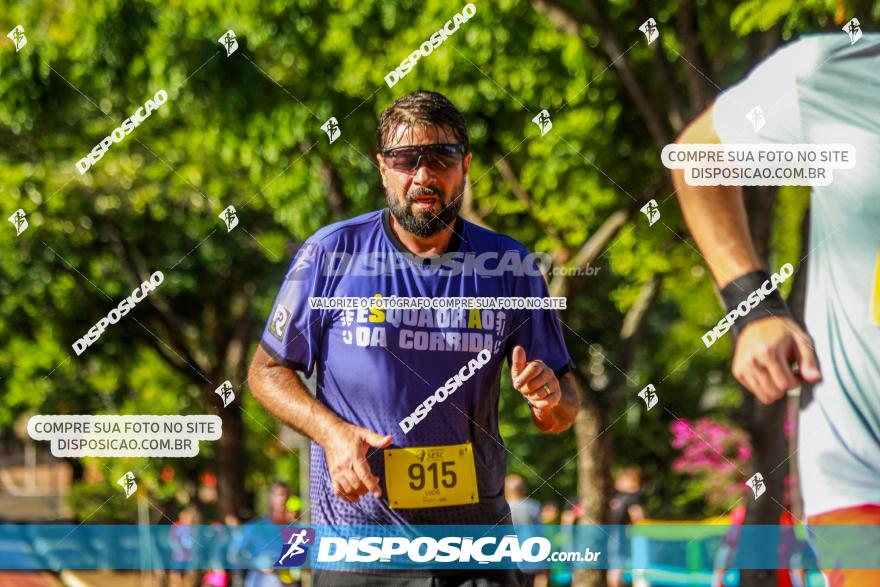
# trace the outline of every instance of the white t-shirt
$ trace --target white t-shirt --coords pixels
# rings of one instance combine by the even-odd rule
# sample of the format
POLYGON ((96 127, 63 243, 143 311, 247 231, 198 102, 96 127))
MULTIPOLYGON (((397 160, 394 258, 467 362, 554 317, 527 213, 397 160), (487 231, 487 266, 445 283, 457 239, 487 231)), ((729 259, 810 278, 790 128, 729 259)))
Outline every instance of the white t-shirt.
MULTIPOLYGON (((713 121, 722 143, 847 143, 855 146, 856 166, 848 170, 835 170, 832 184, 812 189, 805 325, 813 338, 824 380, 813 389, 804 391, 799 429, 799 463, 806 515, 870 503, 880 504, 880 315, 880 170, 880 33, 867 33, 852 46, 845 32, 807 36, 775 52, 753 70, 747 78, 721 95, 714 104, 713 121), (766 124, 757 131, 745 116, 756 106, 761 106, 766 124)), ((801 259, 783 259, 779 264, 790 262, 797 266, 801 259)))

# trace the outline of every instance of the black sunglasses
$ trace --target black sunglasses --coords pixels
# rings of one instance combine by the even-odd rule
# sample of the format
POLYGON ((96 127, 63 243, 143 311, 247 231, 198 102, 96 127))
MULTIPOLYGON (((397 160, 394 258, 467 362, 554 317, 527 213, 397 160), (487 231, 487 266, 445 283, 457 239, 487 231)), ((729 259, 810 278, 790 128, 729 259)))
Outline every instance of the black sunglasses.
POLYGON ((441 170, 451 167, 461 162, 464 157, 464 144, 436 144, 407 146, 381 150, 386 166, 395 171, 408 172, 413 172, 418 169, 423 160, 432 169, 441 170))

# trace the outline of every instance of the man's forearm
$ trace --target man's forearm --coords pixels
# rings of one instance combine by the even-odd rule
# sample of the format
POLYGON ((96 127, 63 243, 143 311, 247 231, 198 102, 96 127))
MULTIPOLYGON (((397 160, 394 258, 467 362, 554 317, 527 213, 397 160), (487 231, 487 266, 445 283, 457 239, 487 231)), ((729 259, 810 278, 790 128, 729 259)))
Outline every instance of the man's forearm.
POLYGON ((553 409, 544 411, 532 409, 533 424, 542 432, 557 433, 568 429, 574 421, 579 407, 579 391, 576 381, 571 373, 566 373, 559 380, 561 395, 560 401, 553 409))
POLYGON ((320 445, 325 445, 332 430, 344 421, 315 398, 311 394, 295 371, 275 362, 262 348, 258 347, 249 371, 248 382, 254 396, 274 417, 305 435, 320 445))
POLYGON ((696 187, 685 184, 682 172, 677 170, 672 174, 684 218, 718 285, 722 288, 734 278, 759 268, 761 266, 751 240, 740 186, 704 186, 696 187))
MULTIPOLYGON (((685 220, 719 287, 723 287, 734 278, 759 268, 760 263, 752 243, 742 196, 742 188, 738 186, 691 186, 686 183, 683 170, 673 170, 672 178, 685 220)), ((712 108, 710 107, 687 128, 677 140, 678 144, 716 144, 720 143, 712 122, 712 108)))

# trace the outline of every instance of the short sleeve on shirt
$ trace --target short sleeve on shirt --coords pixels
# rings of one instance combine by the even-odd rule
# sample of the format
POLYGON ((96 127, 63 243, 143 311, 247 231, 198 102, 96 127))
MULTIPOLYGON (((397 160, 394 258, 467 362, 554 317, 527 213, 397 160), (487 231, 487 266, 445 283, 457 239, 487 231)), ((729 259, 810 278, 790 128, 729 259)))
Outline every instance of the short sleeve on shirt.
MULTIPOLYGON (((527 361, 541 359, 559 378, 573 368, 572 360, 566 347, 562 331, 562 326, 557 309, 536 309, 534 310, 516 310, 511 325, 511 331, 505 350, 508 362, 510 364, 513 348, 519 344, 525 348, 527 361)), ((548 297, 549 293, 546 281, 531 256, 527 255, 527 251, 523 251, 524 261, 523 265, 529 268, 528 275, 517 276, 513 289, 515 297, 548 297)))
POLYGON ((804 143, 800 107, 798 96, 798 80, 812 73, 820 64, 823 53, 820 39, 812 36, 787 45, 776 51, 756 66, 747 77, 721 94, 716 100, 713 107, 713 121, 716 132, 721 142, 727 144, 750 143, 804 143), (751 118, 758 115, 763 121, 756 130, 751 118), (752 113, 757 107, 761 111, 752 113))
POLYGON ((319 355, 325 310, 313 309, 308 298, 325 296, 326 277, 324 270, 326 255, 318 242, 307 241, 296 254, 281 286, 261 338, 261 345, 267 353, 282 365, 299 370, 310 376, 319 355))

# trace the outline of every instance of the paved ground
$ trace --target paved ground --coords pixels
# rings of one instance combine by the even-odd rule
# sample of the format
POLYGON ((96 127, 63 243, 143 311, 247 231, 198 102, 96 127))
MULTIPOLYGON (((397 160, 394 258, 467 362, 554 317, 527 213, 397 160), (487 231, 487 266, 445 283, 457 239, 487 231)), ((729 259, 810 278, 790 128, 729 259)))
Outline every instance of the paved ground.
POLYGON ((0 571, 0 587, 63 587, 61 581, 54 575, 50 573, 42 572, 10 571, 0 571))

